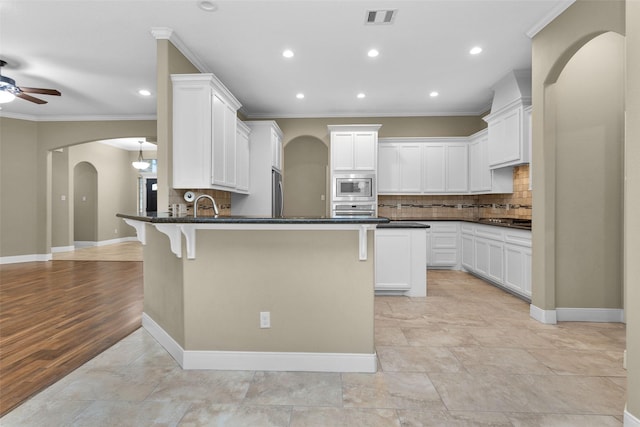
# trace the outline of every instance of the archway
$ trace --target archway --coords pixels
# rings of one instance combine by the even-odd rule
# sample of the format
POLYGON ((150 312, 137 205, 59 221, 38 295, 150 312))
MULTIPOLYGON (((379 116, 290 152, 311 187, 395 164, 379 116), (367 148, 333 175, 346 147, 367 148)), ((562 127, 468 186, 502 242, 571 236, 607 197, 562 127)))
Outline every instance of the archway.
POLYGON ((599 32, 576 42, 552 67, 547 77, 544 92, 544 143, 546 154, 543 164, 545 179, 545 203, 546 207, 545 228, 553 228, 553 245, 545 248, 553 252, 547 253, 546 286, 547 300, 552 299, 557 312, 557 320, 588 320, 592 314, 589 309, 606 309, 599 312, 603 320, 613 321, 621 320, 623 294, 622 265, 623 243, 623 231, 624 93, 624 37, 614 32, 599 32))
POLYGON ((328 148, 320 139, 310 136, 301 136, 293 139, 284 147, 284 162, 286 166, 284 170, 284 215, 289 216, 327 216, 328 208, 326 197, 327 193, 328 167, 328 148))
POLYGON ((80 162, 74 168, 74 217, 73 221, 74 229, 73 237, 75 246, 89 246, 96 245, 98 241, 98 177, 96 168, 91 164, 87 162, 80 162))

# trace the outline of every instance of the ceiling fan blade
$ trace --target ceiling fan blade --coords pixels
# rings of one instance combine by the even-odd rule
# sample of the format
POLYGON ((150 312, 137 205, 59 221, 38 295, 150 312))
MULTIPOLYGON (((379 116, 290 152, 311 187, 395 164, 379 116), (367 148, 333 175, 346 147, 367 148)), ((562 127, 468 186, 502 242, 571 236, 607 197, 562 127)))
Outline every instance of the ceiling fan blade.
POLYGON ((28 93, 32 93, 50 95, 59 96, 62 94, 57 90, 51 89, 37 88, 23 87, 19 87, 19 89, 23 92, 28 93))
POLYGON ((45 104, 48 102, 47 101, 28 95, 24 93, 20 93, 16 94, 16 96, 22 99, 38 104, 45 104))

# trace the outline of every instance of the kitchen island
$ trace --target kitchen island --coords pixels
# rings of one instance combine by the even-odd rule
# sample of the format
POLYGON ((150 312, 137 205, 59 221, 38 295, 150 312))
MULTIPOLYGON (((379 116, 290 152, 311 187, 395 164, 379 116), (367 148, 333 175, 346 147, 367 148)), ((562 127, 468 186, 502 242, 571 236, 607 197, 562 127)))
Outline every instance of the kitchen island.
POLYGON ((362 372, 376 372, 376 359, 374 341, 374 233, 376 225, 388 222, 387 218, 284 218, 175 216, 151 213, 118 216, 137 230, 138 239, 143 243, 144 295, 143 327, 152 334, 185 369, 264 370, 362 372))

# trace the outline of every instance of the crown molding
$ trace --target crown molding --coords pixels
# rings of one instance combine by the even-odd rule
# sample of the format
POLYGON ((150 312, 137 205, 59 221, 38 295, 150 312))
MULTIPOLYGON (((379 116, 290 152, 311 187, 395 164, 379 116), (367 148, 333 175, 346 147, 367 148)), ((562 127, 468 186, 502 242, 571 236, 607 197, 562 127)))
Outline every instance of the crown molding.
POLYGON ((0 112, 0 117, 23 120, 38 122, 54 122, 58 121, 62 122, 83 121, 138 121, 157 120, 157 116, 155 115, 90 115, 82 116, 76 115, 40 116, 35 116, 16 113, 4 112, 0 112))
POLYGON ((545 27, 575 2, 575 0, 566 0, 559 3, 551 10, 530 29, 526 34, 529 38, 532 38, 545 27))
POLYGON ((152 27, 150 31, 153 37, 157 40, 169 40, 201 73, 205 73, 209 72, 206 66, 195 53, 189 49, 186 45, 177 35, 173 29, 166 27, 152 27))

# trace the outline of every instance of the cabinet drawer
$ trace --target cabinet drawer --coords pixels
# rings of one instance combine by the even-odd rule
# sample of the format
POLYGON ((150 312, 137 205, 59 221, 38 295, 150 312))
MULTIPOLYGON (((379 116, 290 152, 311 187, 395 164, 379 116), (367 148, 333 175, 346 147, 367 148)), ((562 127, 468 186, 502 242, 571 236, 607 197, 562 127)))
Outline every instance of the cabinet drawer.
POLYGON ((499 227, 495 226, 488 226, 478 225, 476 228, 476 235, 485 238, 502 241, 504 240, 504 234, 503 230, 499 227))
POLYGON ((431 236, 431 249, 457 249, 457 235, 455 234, 433 233, 431 236))

